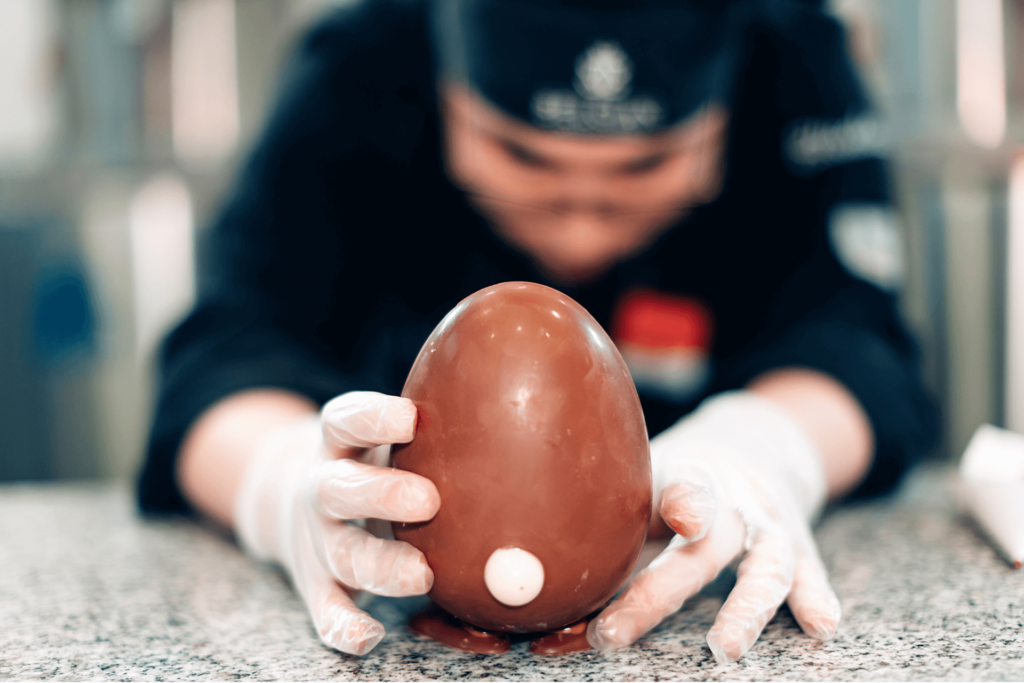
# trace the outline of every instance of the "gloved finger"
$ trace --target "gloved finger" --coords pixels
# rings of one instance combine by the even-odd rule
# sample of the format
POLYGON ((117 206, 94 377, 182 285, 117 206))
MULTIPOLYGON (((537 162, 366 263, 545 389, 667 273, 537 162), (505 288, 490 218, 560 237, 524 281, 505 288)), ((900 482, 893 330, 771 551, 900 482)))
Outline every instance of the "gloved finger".
POLYGON ((373 518, 402 522, 429 521, 437 512, 440 505, 440 498, 435 486, 429 479, 407 471, 378 467, 347 459, 323 461, 312 474, 312 502, 315 509, 324 516, 342 520, 373 518))
POLYGON ((378 538, 367 532, 351 525, 323 521, 314 532, 317 553, 321 560, 331 571, 335 578, 348 587, 390 597, 402 597, 425 594, 430 590, 433 582, 433 574, 422 552, 405 542, 378 538))
POLYGON ((349 654, 362 656, 373 649, 386 634, 383 625, 358 608, 342 587, 330 580, 320 588, 311 603, 311 612, 314 624, 322 641, 329 646, 349 654))
POLYGON ((667 547, 648 567, 637 574, 620 597, 612 602, 588 627, 588 640, 593 647, 605 650, 623 647, 630 644, 659 623, 665 617, 679 609, 685 600, 692 596, 713 579, 742 550, 745 533, 745 526, 737 513, 731 512, 727 514, 718 514, 706 536, 700 541, 689 543, 680 536, 674 537, 667 547))
POLYGON ((719 613, 707 637, 708 644, 716 660, 720 663, 735 662, 749 650, 789 593, 793 583, 795 558, 792 541, 788 535, 773 529, 762 529, 757 534, 751 547, 737 569, 737 582, 719 613))
POLYGON ((291 573, 297 589, 303 598, 317 632, 322 641, 329 646, 349 654, 362 655, 372 650, 386 634, 383 625, 366 613, 356 607, 349 593, 337 583, 313 550, 312 525, 304 523, 298 529, 299 535, 291 573))
POLYGON ((412 400, 373 392, 348 392, 329 401, 321 411, 324 438, 326 445, 344 449, 363 449, 383 444, 406 443, 412 440, 415 432, 417 412, 412 400))
POLYGON ((821 640, 831 639, 835 634, 842 612, 840 602, 830 584, 826 570, 816 553, 812 555, 798 558, 794 574, 793 586, 787 600, 790 609, 803 630, 812 637, 821 640))
POLYGON ((695 480, 688 480, 669 484, 660 493, 659 512, 663 520, 674 532, 690 542, 698 541, 706 535, 715 517, 717 506, 715 497, 710 486, 695 480))

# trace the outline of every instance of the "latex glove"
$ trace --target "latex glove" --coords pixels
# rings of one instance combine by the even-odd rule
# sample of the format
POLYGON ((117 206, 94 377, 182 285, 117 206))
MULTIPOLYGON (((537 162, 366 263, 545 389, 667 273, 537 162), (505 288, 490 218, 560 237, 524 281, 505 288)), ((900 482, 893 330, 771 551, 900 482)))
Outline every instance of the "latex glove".
POLYGON ((367 518, 407 522, 425 521, 435 516, 441 501, 433 483, 419 475, 370 464, 387 462, 387 448, 373 448, 378 445, 410 442, 416 426, 416 410, 411 400, 369 392, 353 392, 339 396, 325 405, 319 418, 308 419, 273 434, 247 467, 235 505, 235 528, 245 548, 257 558, 274 561, 284 567, 309 610, 314 625, 323 643, 347 653, 361 655, 371 650, 384 636, 384 626, 357 607, 353 599, 358 590, 391 597, 424 594, 432 587, 433 574, 421 552, 406 543, 372 536, 364 527, 367 518))
POLYGON ((634 578, 626 590, 589 625, 588 639, 595 648, 611 649, 628 645, 659 623, 739 557, 736 582, 706 638, 718 663, 734 662, 749 650, 784 599, 806 634, 824 640, 833 636, 841 614, 839 602, 832 589, 809 527, 824 501, 826 486, 818 452, 795 422, 772 402, 744 390, 719 395, 704 402, 695 412, 650 442, 656 505, 666 523, 676 533, 664 552, 634 578))

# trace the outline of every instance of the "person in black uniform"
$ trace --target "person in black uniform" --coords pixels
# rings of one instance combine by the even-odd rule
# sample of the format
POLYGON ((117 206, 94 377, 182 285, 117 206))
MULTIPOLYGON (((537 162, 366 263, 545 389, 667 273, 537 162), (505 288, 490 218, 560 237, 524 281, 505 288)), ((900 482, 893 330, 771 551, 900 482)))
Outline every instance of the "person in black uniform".
POLYGON ((809 636, 831 637, 841 614, 809 529, 824 500, 888 492, 935 439, 937 417, 919 379, 916 349, 897 314, 898 260, 888 245, 884 221, 890 197, 869 103, 846 54, 843 31, 815 3, 790 0, 368 0, 329 16, 307 35, 289 72, 275 112, 211 231, 198 305, 163 345, 159 400, 138 492, 143 511, 199 511, 233 528, 252 555, 278 562, 289 572, 324 643, 362 655, 383 638, 383 628, 351 600, 357 590, 404 596, 428 591, 433 576, 420 551, 349 522, 370 518, 410 521, 430 519, 441 502, 431 481, 383 467, 381 445, 411 440, 416 407, 397 396, 421 344, 448 310, 473 291, 504 281, 532 281, 555 287, 579 301, 612 334, 634 376, 650 434, 656 505, 652 532, 674 535, 666 551, 590 624, 587 637, 596 648, 631 644, 738 557, 738 581, 707 638, 719 662, 740 658, 784 600, 809 636))

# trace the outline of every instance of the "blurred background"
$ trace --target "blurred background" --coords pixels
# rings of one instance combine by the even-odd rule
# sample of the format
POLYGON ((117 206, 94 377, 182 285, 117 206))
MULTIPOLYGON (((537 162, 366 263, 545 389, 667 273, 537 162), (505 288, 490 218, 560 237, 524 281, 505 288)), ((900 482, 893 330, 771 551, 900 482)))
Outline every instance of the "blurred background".
MULTIPOLYGON (((57 478, 131 478, 139 465, 152 407, 153 355, 160 338, 193 303, 195 248, 254 135, 259 131, 283 61, 302 30, 340 0, 0 0, 0 481, 57 478)), ((984 421, 1024 431, 1024 158, 1016 146, 1024 141, 1024 0, 832 0, 826 4, 847 26, 850 49, 881 110, 885 132, 876 138, 892 159, 905 257, 904 309, 923 346, 926 375, 948 418, 936 459, 956 459, 976 427, 984 421)))

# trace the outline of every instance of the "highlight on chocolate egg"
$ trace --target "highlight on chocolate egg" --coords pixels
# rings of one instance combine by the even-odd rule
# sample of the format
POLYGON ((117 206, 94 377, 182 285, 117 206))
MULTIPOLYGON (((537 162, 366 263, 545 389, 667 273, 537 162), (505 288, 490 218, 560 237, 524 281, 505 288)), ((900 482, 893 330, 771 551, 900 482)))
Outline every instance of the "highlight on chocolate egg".
POLYGON ((551 632, 570 627, 605 605, 628 577, 642 548, 651 513, 651 476, 648 439, 640 403, 627 368, 605 331, 577 302, 552 288, 514 281, 482 289, 457 305, 426 340, 410 372, 402 395, 415 401, 419 421, 413 442, 393 448, 392 465, 430 478, 440 492, 441 508, 428 523, 394 524, 394 536, 422 550, 435 575, 431 598, 454 618, 483 631, 516 633, 551 632))

